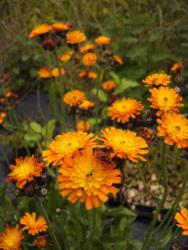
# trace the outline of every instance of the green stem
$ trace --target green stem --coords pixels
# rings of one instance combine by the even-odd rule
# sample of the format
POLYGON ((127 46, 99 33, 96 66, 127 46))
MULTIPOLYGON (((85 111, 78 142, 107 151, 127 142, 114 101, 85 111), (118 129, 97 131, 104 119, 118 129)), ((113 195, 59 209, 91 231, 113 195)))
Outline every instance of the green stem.
POLYGON ((144 174, 142 170, 142 167, 138 166, 138 171, 142 180, 142 183, 143 181, 145 191, 150 194, 153 199, 157 202, 159 202, 159 198, 152 193, 149 189, 146 181, 144 177, 144 174))
POLYGON ((65 90, 65 84, 63 80, 63 78, 61 72, 61 66, 58 55, 56 51, 57 50, 54 50, 54 54, 56 59, 59 71, 59 76, 61 81, 62 78, 62 83, 60 84, 58 84, 61 102, 61 109, 62 113, 60 115, 60 122, 62 131, 65 131, 65 104, 63 98, 64 98, 65 90))
POLYGON ((99 129, 99 118, 98 120, 99 116, 99 105, 98 100, 100 85, 103 79, 104 74, 105 70, 103 70, 100 75, 98 82, 97 80, 96 91, 96 103, 97 101, 96 106, 95 121, 96 131, 100 130, 99 129))
POLYGON ((162 198, 158 206, 155 211, 152 221, 150 225, 146 236, 143 243, 141 250, 147 250, 148 246, 153 230, 153 229, 155 226, 159 215, 161 211, 164 206, 168 193, 168 175, 166 161, 166 145, 163 143, 162 142, 161 149, 161 161, 162 175, 164 179, 163 178, 164 192, 162 198))
POLYGON ((85 243, 83 249, 86 250, 92 249, 90 247, 92 246, 93 240, 93 236, 95 235, 94 231, 95 223, 95 209, 90 210, 92 211, 87 212, 88 214, 88 224, 89 228, 86 242, 85 243))
POLYGON ((48 224, 49 229, 49 233, 54 243, 54 245, 55 249, 60 250, 62 250, 61 246, 58 241, 55 234, 53 226, 50 221, 47 213, 42 202, 40 198, 38 199, 37 200, 37 201, 39 205, 41 212, 44 216, 48 224))
POLYGON ((156 229, 156 231, 161 231, 162 227, 163 227, 163 230, 165 232, 170 224, 174 217, 174 214, 179 204, 179 203, 181 200, 185 191, 188 180, 188 170, 187 170, 184 177, 182 186, 170 210, 168 211, 163 220, 156 229), (164 228, 163 226, 164 224, 165 224, 164 228))

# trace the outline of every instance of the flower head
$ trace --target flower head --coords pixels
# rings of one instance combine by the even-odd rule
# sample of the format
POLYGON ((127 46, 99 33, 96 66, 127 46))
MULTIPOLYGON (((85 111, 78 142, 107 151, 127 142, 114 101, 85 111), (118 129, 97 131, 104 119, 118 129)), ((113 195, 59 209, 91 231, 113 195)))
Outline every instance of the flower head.
POLYGON ((66 39, 67 43, 72 45, 76 44, 80 44, 81 42, 85 41, 86 37, 86 35, 78 30, 73 30, 75 31, 69 31, 66 35, 66 39))
POLYGON ((27 230, 29 234, 34 235, 35 235, 41 232, 45 232, 46 231, 48 227, 44 218, 40 216, 37 218, 36 219, 36 214, 34 211, 32 214, 28 213, 24 213, 26 214, 20 219, 20 224, 23 225, 24 225, 23 230, 27 230))
POLYGON ((74 107, 80 105, 85 99, 85 93, 79 90, 72 90, 68 92, 64 95, 64 102, 71 107, 74 107))
POLYGON ((157 90, 157 88, 150 89, 151 96, 148 100, 152 103, 151 107, 158 110, 156 115, 160 115, 167 112, 179 112, 179 108, 185 105, 179 103, 182 99, 182 97, 177 93, 175 89, 167 87, 160 86, 157 90))
POLYGON ((0 234, 0 249, 5 250, 19 250, 21 249, 21 245, 24 238, 22 229, 20 230, 18 225, 14 226, 16 227, 11 227, 7 226, 4 230, 4 232, 0 234))
POLYGON ((56 137, 50 144, 48 148, 48 150, 43 151, 42 156, 43 154, 44 160, 46 160, 49 164, 53 163, 54 165, 58 165, 63 163, 65 158, 69 158, 73 156, 79 151, 88 148, 95 148, 97 144, 96 143, 96 138, 93 134, 80 131, 76 131, 72 132, 67 132, 57 136, 56 137))
POLYGON ((81 121, 78 121, 76 125, 76 129, 79 131, 88 131, 90 128, 90 123, 89 122, 84 120, 79 120, 81 121))
POLYGON ((181 228, 183 229, 183 235, 188 235, 188 209, 184 208, 182 208, 179 213, 178 211, 175 216, 175 218, 177 222, 177 224, 176 225, 181 228))
POLYGON ((131 118, 135 118, 136 116, 140 114, 144 107, 138 100, 131 98, 123 98, 115 101, 108 109, 109 116, 110 116, 112 120, 116 120, 118 122, 124 123, 128 122, 131 118))
POLYGON ((74 54, 74 52, 70 50, 71 51, 68 51, 62 55, 61 54, 60 59, 62 62, 66 62, 70 60, 74 54))
POLYGON ((171 76, 165 73, 153 73, 147 76, 146 77, 143 81, 144 84, 152 86, 158 86, 163 85, 161 86, 166 86, 170 83, 171 79, 171 76))
POLYGON ((114 81, 112 80, 107 80, 109 81, 105 81, 102 85, 102 88, 106 91, 110 91, 114 89, 116 85, 114 81))
POLYGON ((94 107, 95 105, 95 103, 86 99, 79 105, 79 109, 84 110, 88 110, 94 107))
POLYGON ((175 74, 180 73, 184 70, 183 69, 184 66, 182 62, 178 62, 174 64, 171 68, 171 72, 175 74))
POLYGON ((93 51, 95 49, 96 45, 92 43, 88 43, 84 45, 80 48, 80 52, 85 53, 93 51))
POLYGON ((96 53, 92 52, 91 52, 84 54, 82 58, 82 63, 87 66, 91 66, 95 64, 96 64, 97 58, 97 57, 96 53))
POLYGON ((114 62, 120 65, 123 65, 124 63, 122 59, 119 55, 113 55, 114 62))
POLYGON ((159 119, 158 120, 159 124, 157 128, 159 137, 160 136, 165 137, 164 143, 165 142, 166 144, 173 145, 175 142, 177 145, 177 147, 181 148, 188 147, 188 120, 184 115, 175 113, 167 113, 164 115, 159 119))
POLYGON ((92 79, 96 79, 97 78, 97 74, 95 72, 88 70, 84 71, 83 71, 79 73, 79 77, 81 78, 92 79))
POLYGON ((98 45, 103 45, 101 46, 108 45, 111 43, 111 38, 107 36, 99 36, 95 39, 95 43, 98 45))
POLYGON ((47 239, 46 241, 47 236, 46 233, 45 235, 41 235, 36 238, 34 239, 36 240, 34 240, 32 245, 37 248, 41 249, 45 248, 47 244, 47 239))
POLYGON ((39 177, 40 176, 42 171, 44 168, 45 167, 43 163, 38 161, 38 159, 33 156, 29 157, 30 156, 27 156, 24 158, 21 157, 16 159, 16 165, 10 165, 11 172, 10 172, 8 176, 10 181, 15 182, 17 187, 19 188, 23 188, 25 184, 32 181, 35 177, 39 177))
MULTIPOLYGON (((56 78, 59 77, 60 73, 58 72, 60 72, 59 68, 55 67, 57 68, 54 68, 51 72, 51 76, 56 78)), ((65 73, 65 71, 63 67, 61 67, 61 75, 64 75, 65 73)))
POLYGON ((51 77, 51 73, 48 67, 46 66, 42 67, 38 72, 39 79, 40 78, 50 78, 51 77))
POLYGON ((67 30, 71 29, 72 25, 70 23, 66 23, 58 22, 51 25, 51 26, 53 30, 59 31, 63 32, 61 31, 69 31, 67 30))
POLYGON ((59 187, 61 191, 61 195, 64 197, 68 196, 68 200, 72 203, 76 202, 78 200, 81 202, 85 202, 87 209, 92 209, 92 206, 96 208, 108 200, 108 194, 112 193, 115 195, 119 190, 112 185, 121 183, 121 174, 119 170, 115 168, 115 164, 111 162, 107 163, 98 159, 95 155, 92 150, 85 150, 76 155, 71 161, 61 166, 59 170, 60 176, 58 177, 59 187))
POLYGON ((42 24, 37 26, 30 32, 29 37, 30 38, 34 38, 39 36, 42 35, 49 33, 52 29, 52 26, 47 24, 42 24))
POLYGON ((137 136, 135 132, 128 130, 118 129, 114 127, 110 127, 112 128, 107 128, 103 130, 102 131, 102 136, 103 136, 101 140, 104 142, 104 147, 105 147, 112 150, 112 157, 118 157, 122 159, 126 159, 127 158, 131 160, 133 162, 138 162, 138 159, 145 161, 145 158, 141 155, 145 155, 149 152, 147 148, 148 146, 145 140, 141 137, 137 136))

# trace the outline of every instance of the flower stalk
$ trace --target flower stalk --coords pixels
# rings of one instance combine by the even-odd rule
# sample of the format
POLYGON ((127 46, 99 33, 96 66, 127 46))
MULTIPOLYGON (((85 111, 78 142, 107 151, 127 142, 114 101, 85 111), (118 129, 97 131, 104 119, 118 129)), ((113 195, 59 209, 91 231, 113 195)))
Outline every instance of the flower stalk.
POLYGON ((42 202, 40 198, 38 199, 37 200, 38 205, 39 203, 39 207, 41 212, 45 218, 47 222, 49 229, 49 233, 54 243, 55 248, 56 250, 60 250, 62 249, 60 244, 57 239, 56 234, 55 234, 53 226, 50 221, 47 213, 42 202))
POLYGON ((154 228, 156 224, 161 211, 164 206, 166 199, 168 195, 168 174, 166 160, 166 145, 167 144, 163 143, 161 145, 161 163, 162 175, 164 179, 163 180, 164 190, 162 198, 157 208, 156 209, 152 220, 145 238, 142 246, 141 250, 146 250, 148 249, 148 245, 150 241, 153 231, 154 228))

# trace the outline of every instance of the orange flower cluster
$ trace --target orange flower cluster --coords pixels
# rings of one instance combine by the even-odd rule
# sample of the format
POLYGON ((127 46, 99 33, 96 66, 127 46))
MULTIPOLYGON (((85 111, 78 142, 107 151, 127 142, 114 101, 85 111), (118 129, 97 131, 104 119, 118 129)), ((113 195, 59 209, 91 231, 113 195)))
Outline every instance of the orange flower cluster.
POLYGON ((135 99, 131 98, 123 98, 115 101, 108 109, 108 113, 112 120, 115 120, 120 123, 124 123, 128 122, 131 118, 134 118, 141 113, 141 112, 144 108, 144 107, 140 102, 135 99))
POLYGON ((170 83, 171 79, 171 76, 166 74, 167 73, 153 73, 149 75, 143 80, 144 85, 145 84, 151 86, 158 86, 163 85, 161 86, 166 86, 170 83))
POLYGON ((184 66, 182 62, 178 62, 174 64, 171 68, 171 72, 175 74, 180 73, 182 73, 184 66))
POLYGON ((101 140, 104 142, 104 146, 108 149, 112 150, 112 157, 118 157, 122 159, 126 159, 127 158, 131 160, 133 162, 138 162, 138 159, 145 161, 145 158, 142 156, 149 152, 147 148, 148 146, 145 140, 141 137, 137 136, 135 132, 128 130, 118 129, 114 127, 110 127, 112 128, 107 128, 103 130, 102 131, 102 136, 103 136, 101 140))
POLYGON ((95 64, 96 64, 97 58, 97 57, 96 53, 92 52, 91 52, 84 54, 82 58, 82 63, 86 66, 91 66, 95 64))
POLYGON ((38 74, 39 78, 44 79, 46 79, 52 77, 56 78, 60 76, 60 72, 61 70, 61 75, 64 75, 65 73, 65 71, 63 67, 62 66, 60 71, 58 67, 57 69, 57 67, 53 69, 50 72, 50 69, 46 66, 42 67, 38 72, 38 74))
POLYGON ((114 81, 112 80, 107 80, 109 81, 105 81, 102 85, 102 88, 106 91, 108 92, 114 89, 116 85, 114 81))
POLYGON ((17 224, 15 227, 11 227, 7 226, 4 230, 4 232, 0 234, 0 249, 5 250, 18 250, 22 249, 21 247, 23 239, 24 239, 23 232, 19 227, 17 224))
POLYGON ((74 90, 67 92, 64 96, 64 102, 71 107, 74 107, 80 105, 85 99, 85 93, 79 90, 74 90))
POLYGON ((95 72, 88 70, 80 72, 79 76, 80 78, 91 79, 96 79, 97 78, 97 74, 95 72))
POLYGON ((67 23, 62 23, 58 22, 60 23, 55 23, 51 25, 47 24, 42 24, 37 26, 30 32, 29 37, 30 38, 34 38, 50 33, 52 31, 56 31, 63 32, 67 31, 71 28, 71 24, 67 23))
POLYGON ((183 235, 188 235, 188 209, 184 208, 182 208, 179 213, 178 211, 175 216, 175 218, 177 222, 177 226, 183 229, 183 235))
POLYGON ((108 194, 112 193, 114 196, 119 190, 112 185, 121 183, 121 174, 119 170, 115 168, 115 164, 112 162, 105 163, 105 162, 99 160, 95 155, 92 150, 88 150, 81 151, 73 158, 69 161, 65 162, 59 169, 60 176, 58 177, 59 185, 60 190, 63 197, 68 196, 68 200, 72 203, 76 202, 78 200, 86 203, 86 209, 91 209, 93 206, 97 209, 100 205, 108 200, 108 194))
POLYGON ((29 234, 34 235, 35 235, 41 232, 45 232, 46 231, 48 227, 44 218, 40 216, 37 219, 35 211, 31 214, 27 213, 20 219, 20 224, 24 226, 23 229, 24 230, 28 231, 29 234))
POLYGON ((75 155, 78 151, 88 148, 95 148, 97 144, 96 143, 96 138, 93 134, 80 131, 76 132, 72 132, 62 133, 63 134, 57 136, 54 141, 52 141, 49 145, 48 150, 43 151, 43 156, 46 161, 50 164, 59 165, 65 162, 67 158, 71 158, 70 157, 75 155))
POLYGON ((33 181, 34 178, 40 176, 42 171, 44 168, 45 167, 43 163, 38 161, 38 159, 33 156, 31 157, 26 156, 25 158, 17 158, 16 161, 16 165, 10 165, 11 172, 9 173, 8 177, 11 182, 15 182, 17 187, 21 189, 22 188, 29 182, 33 181))
POLYGON ((151 106, 153 108, 158 110, 156 114, 159 116, 164 113, 171 112, 179 112, 179 108, 184 106, 183 104, 179 103, 183 98, 177 93, 175 89, 161 86, 162 87, 150 89, 149 92, 151 93, 151 97, 148 100, 152 103, 151 106))
POLYGON ((168 113, 159 118, 158 120, 159 124, 157 128, 159 136, 165 137, 165 143, 172 145, 175 143, 177 144, 177 147, 181 148, 188 147, 188 120, 184 115, 175 113, 168 113))

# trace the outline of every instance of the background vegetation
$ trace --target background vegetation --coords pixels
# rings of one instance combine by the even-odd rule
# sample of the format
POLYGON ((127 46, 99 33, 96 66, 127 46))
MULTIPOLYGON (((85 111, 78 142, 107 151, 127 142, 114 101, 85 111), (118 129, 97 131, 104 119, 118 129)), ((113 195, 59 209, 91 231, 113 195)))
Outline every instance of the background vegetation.
MULTIPOLYGON (((90 37, 94 37, 99 34, 105 34, 112 37, 114 49, 122 56, 125 62, 125 66, 120 69, 118 74, 125 76, 130 79, 137 80, 141 80, 149 72, 155 70, 167 70, 175 61, 182 60, 186 65, 188 60, 186 53, 188 46, 187 21, 188 19, 188 2, 185 0, 173 0, 169 1, 165 0, 101 0, 90 1, 84 0, 49 0, 45 1, 31 0, 0 0, 1 17, 0 24, 1 39, 0 46, 1 59, 0 66, 0 73, 7 68, 14 82, 14 87, 20 89, 34 87, 33 81, 36 79, 36 71, 39 67, 44 65, 43 56, 40 48, 37 53, 33 53, 32 47, 36 46, 36 43, 27 39, 28 32, 36 25, 46 22, 64 21, 73 23, 78 28, 84 31, 90 37)), ((184 76, 188 76, 187 69, 184 76)))

